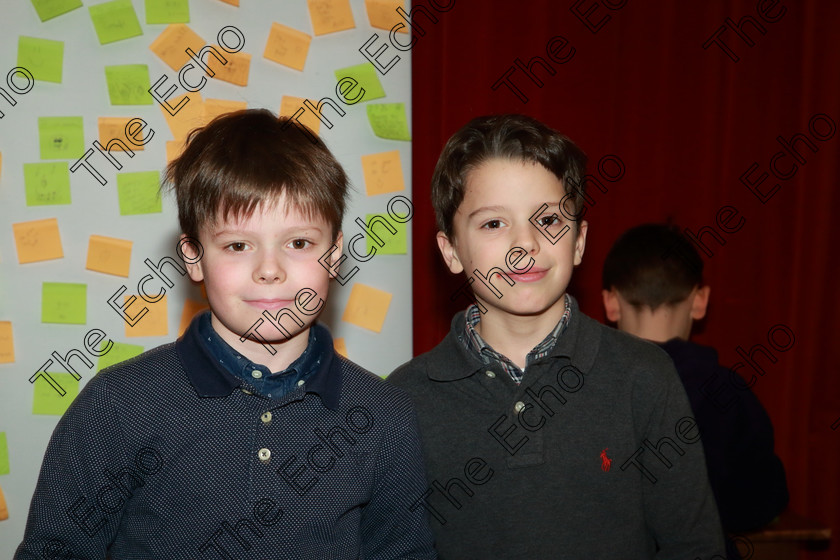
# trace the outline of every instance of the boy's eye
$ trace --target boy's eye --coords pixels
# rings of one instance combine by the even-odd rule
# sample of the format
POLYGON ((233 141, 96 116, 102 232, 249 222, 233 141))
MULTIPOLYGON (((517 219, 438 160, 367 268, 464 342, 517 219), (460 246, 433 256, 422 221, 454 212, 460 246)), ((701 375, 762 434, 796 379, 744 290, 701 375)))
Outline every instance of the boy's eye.
POLYGON ((297 249, 304 249, 308 247, 312 243, 308 240, 304 239, 296 239, 291 242, 291 244, 292 248, 297 249))
POLYGON ((551 215, 547 215, 540 218, 539 221, 541 225, 546 226, 556 225, 560 223, 560 217, 555 214, 551 215))
POLYGON ((482 225, 482 228, 489 229, 497 229, 501 227, 502 222, 499 220, 490 220, 482 225))
POLYGON ((229 249, 234 252, 241 252, 245 250, 247 246, 247 244, 243 242, 236 242, 228 244, 225 248, 229 249))

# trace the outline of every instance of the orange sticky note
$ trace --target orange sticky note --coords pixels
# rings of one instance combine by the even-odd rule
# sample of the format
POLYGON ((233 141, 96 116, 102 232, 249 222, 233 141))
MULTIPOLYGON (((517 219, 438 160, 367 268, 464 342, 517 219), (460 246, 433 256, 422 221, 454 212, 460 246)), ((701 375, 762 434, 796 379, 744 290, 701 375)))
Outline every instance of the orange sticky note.
POLYGON ((247 109, 247 102, 243 101, 235 101, 216 99, 206 99, 204 102, 204 119, 207 124, 217 117, 228 113, 247 109))
POLYGON ((239 0, 221 0, 221 1, 237 7, 239 7, 239 0))
POLYGON ((272 23, 271 28, 263 56, 268 59, 300 71, 303 70, 312 38, 310 35, 278 23, 272 23))
POLYGON ((349 29, 353 29, 355 25, 349 0, 307 0, 308 7, 315 35, 321 35, 349 29))
MULTIPOLYGON (((99 140, 102 145, 107 147, 109 142, 113 139, 120 140, 129 150, 136 151, 141 151, 145 149, 142 144, 138 146, 135 142, 139 143, 144 140, 144 136, 142 132, 138 132, 134 137, 134 142, 130 141, 126 136, 125 131, 126 125, 134 118, 130 117, 100 117, 98 120, 99 140)), ((112 149, 118 151, 124 151, 121 145, 115 142, 112 149)), ((149 128, 145 126, 144 131, 148 133, 149 128)), ((135 132, 134 124, 131 132, 135 132)))
POLYGON ((390 31, 398 22, 404 25, 397 31, 403 33, 408 33, 408 25, 403 17, 396 11, 398 7, 404 8, 404 4, 403 0, 365 0, 365 4, 369 22, 372 27, 388 30, 390 31))
MULTIPOLYGON (((171 68, 177 73, 191 58, 185 53, 188 47, 197 54, 205 46, 206 42, 188 26, 184 24, 171 24, 150 44, 149 48, 171 68)), ((202 69, 190 70, 190 78, 197 85, 200 80, 202 69), (193 78, 192 74, 200 75, 193 78)), ((162 91, 169 89, 165 86, 162 91)))
POLYGON ((185 140, 187 136, 193 129, 205 126, 203 100, 199 92, 189 92, 175 98, 171 98, 169 102, 172 107, 177 107, 185 97, 188 101, 172 116, 162 105, 160 108, 172 133, 175 140, 185 140))
POLYGON ((180 156, 186 146, 185 141, 181 140, 175 140, 171 141, 166 141, 166 149, 167 163, 180 156))
POLYGON ((401 163, 399 150, 361 156, 366 193, 369 196, 404 190, 405 186, 401 163))
POLYGON ((8 519, 9 517, 8 511, 4 496, 1 487, 0 490, 0 521, 8 519))
MULTIPOLYGON (((309 128, 317 134, 319 134, 320 126, 321 122, 314 112, 308 109, 303 106, 304 99, 297 97, 284 95, 281 99, 281 104, 279 112, 279 116, 284 116, 293 117, 301 108, 303 111, 298 117, 297 121, 309 128)), ((313 106, 318 106, 316 101, 310 100, 313 106)))
POLYGON ((247 86, 248 82, 251 58, 250 54, 241 52, 231 53, 226 52, 218 46, 213 45, 222 55, 222 57, 227 61, 223 64, 212 55, 207 56, 207 63, 210 68, 215 74, 214 78, 237 85, 242 86, 247 86))
POLYGON ((178 336, 181 336, 185 331, 194 317, 202 311, 209 308, 208 302, 200 302, 187 298, 184 304, 179 327, 178 336))
POLYGON ((376 332, 381 332, 392 296, 390 293, 357 282, 353 286, 347 305, 342 316, 342 320, 376 332))
POLYGON ((63 254, 57 218, 45 219, 12 224, 19 264, 62 258, 63 254))
POLYGON ((87 257, 86 269, 128 278, 132 245, 132 241, 96 235, 90 235, 87 257))
POLYGON ((0 363, 12 363, 15 361, 13 337, 12 324, 10 321, 0 321, 0 363))
MULTIPOLYGON (((151 304, 138 295, 128 312, 138 319, 133 327, 125 322, 125 337, 164 336, 168 334, 168 318, 166 294, 159 300, 151 304), (149 310, 142 317, 138 316, 144 308, 149 310)), ((159 293, 160 289, 154 286, 152 282, 147 282, 149 300, 159 293)), ((128 306, 128 301, 132 296, 124 296, 124 306, 128 306)))
POLYGON ((346 358, 348 358, 348 354, 345 339, 343 338, 334 338, 334 348, 336 352, 337 352, 346 358))

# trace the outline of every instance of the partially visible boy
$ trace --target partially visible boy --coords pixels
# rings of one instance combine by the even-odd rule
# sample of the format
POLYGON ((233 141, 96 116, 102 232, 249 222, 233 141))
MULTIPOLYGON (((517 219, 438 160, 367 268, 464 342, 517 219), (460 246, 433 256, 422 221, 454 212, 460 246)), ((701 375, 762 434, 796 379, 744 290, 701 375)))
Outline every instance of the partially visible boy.
POLYGON ((423 491, 425 480, 416 419, 407 395, 335 353, 329 330, 314 322, 325 304, 330 276, 319 259, 335 244, 331 265, 341 256, 341 225, 347 193, 347 176, 322 141, 311 142, 266 110, 248 110, 220 117, 192 136, 183 154, 166 171, 177 198, 185 254, 190 278, 204 282, 211 310, 196 317, 180 339, 100 372, 83 390, 56 427, 46 453, 17 560, 50 558, 181 559, 283 558, 332 559, 435 559, 425 511, 410 511, 408 496, 423 491))
POLYGON ((659 224, 645 224, 630 229, 617 240, 607 255, 603 270, 603 299, 607 317, 623 331, 659 344, 672 358, 685 388, 701 434, 710 481, 715 495, 724 529, 729 532, 743 532, 756 529, 768 523, 786 507, 789 498, 783 465, 774 452, 773 427, 765 409, 743 380, 734 372, 719 365, 716 350, 689 342, 693 321, 702 319, 706 314, 710 290, 702 281, 703 261, 696 249, 676 228, 659 224))
POLYGON ((581 219, 585 194, 585 156, 569 139, 531 118, 515 114, 476 118, 455 134, 445 145, 432 178, 432 198, 438 225, 437 244, 450 271, 466 274, 477 303, 454 316, 450 333, 437 347, 399 368, 387 379, 410 392, 417 408, 430 485, 412 507, 429 510, 440 556, 447 559, 592 558, 707 560, 724 552, 722 533, 686 395, 667 355, 653 345, 604 326, 584 315, 566 290, 574 267, 582 261, 588 224, 581 219))

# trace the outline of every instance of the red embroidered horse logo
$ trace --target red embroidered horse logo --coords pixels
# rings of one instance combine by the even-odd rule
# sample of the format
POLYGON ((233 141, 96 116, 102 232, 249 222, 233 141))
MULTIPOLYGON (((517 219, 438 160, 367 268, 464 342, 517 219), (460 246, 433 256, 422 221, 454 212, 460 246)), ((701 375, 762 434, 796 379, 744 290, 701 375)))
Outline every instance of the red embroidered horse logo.
POLYGON ((605 448, 600 454, 600 457, 602 461, 601 469, 607 473, 610 469, 612 459, 608 458, 606 453, 609 448, 605 448))

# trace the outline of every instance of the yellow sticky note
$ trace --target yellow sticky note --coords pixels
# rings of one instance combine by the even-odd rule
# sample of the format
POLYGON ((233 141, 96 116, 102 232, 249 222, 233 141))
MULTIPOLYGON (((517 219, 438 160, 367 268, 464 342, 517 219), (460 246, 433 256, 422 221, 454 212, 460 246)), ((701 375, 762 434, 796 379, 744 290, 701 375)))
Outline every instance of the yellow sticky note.
POLYGON ((227 61, 223 64, 212 55, 208 55, 207 59, 207 63, 210 68, 215 74, 214 78, 240 86, 247 86, 249 75, 251 56, 250 54, 241 52, 231 53, 226 52, 218 46, 213 45, 222 55, 222 57, 227 61))
POLYGON ((411 137, 404 103, 384 103, 380 104, 369 104, 366 109, 369 122, 374 133, 377 137, 396 140, 410 141, 411 137))
MULTIPOLYGON (((146 307, 149 311, 139 319, 133 327, 125 322, 125 337, 165 336, 168 334, 168 318, 166 294, 161 299, 153 303, 151 303, 138 296, 133 305, 132 309, 141 310, 146 307)), ((153 287, 150 281, 148 287, 150 299, 159 293, 159 289, 153 287)), ((131 296, 125 296, 124 306, 128 306, 128 301, 131 296)))
POLYGON ((63 396, 46 380, 40 375, 33 384, 33 404, 32 413, 39 415, 63 415, 79 392, 79 382, 71 373, 56 373, 48 372, 49 376, 66 392, 63 396))
POLYGON ((12 324, 10 321, 0 321, 0 363, 13 363, 15 360, 12 324))
POLYGON ((405 190, 405 186, 399 150, 361 156, 366 193, 369 196, 405 190))
POLYGON ((128 278, 132 245, 132 241, 96 235, 90 235, 87 257, 86 269, 128 278))
POLYGON ((0 521, 8 519, 9 517, 8 511, 4 496, 1 487, 0 490, 0 521))
MULTIPOLYGON (((127 139, 125 132, 126 125, 132 120, 132 117, 100 117, 98 120, 99 141, 102 145, 107 147, 110 142, 115 139, 122 143, 131 151, 141 151, 145 149, 142 144, 139 146, 127 139)), ((114 142, 111 149, 115 151, 124 151, 122 146, 119 142, 114 142)), ((133 138, 137 143, 144 141, 143 133, 139 133, 133 138)))
POLYGON ((268 59, 300 71, 303 70, 312 38, 310 35, 278 23, 272 23, 271 28, 263 56, 268 59))
POLYGON ((216 99, 206 99, 204 102, 204 121, 208 123, 220 116, 228 113, 247 109, 247 102, 243 101, 235 101, 216 99))
POLYGON ((181 140, 176 140, 172 141, 166 141, 166 150, 167 164, 181 155, 183 151, 186 146, 185 141, 181 140))
POLYGON ((348 358, 348 354, 345 339, 343 338, 336 338, 333 340, 334 344, 334 348, 336 352, 340 354, 346 358, 348 358))
POLYGON ((343 314, 342 320, 376 332, 381 332, 392 296, 390 293, 357 282, 353 286, 347 305, 343 314))
POLYGON ((404 4, 403 0, 365 0, 365 4, 369 22, 372 27, 388 30, 390 31, 397 23, 403 23, 403 27, 397 31, 403 33, 408 33, 407 24, 402 16, 396 11, 398 7, 404 8, 404 4))
POLYGON ((349 29, 353 29, 355 25, 349 0, 307 0, 308 7, 315 35, 321 35, 349 29))
POLYGON ((208 302, 200 302, 187 298, 184 304, 179 327, 178 336, 181 336, 185 331, 194 317, 204 310, 209 308, 208 302))
POLYGON ((20 264, 63 258, 63 252, 58 225, 57 218, 45 219, 12 224, 18 258, 20 264))
MULTIPOLYGON (((203 39, 188 26, 184 24, 171 24, 150 44, 149 48, 174 71, 178 72, 191 58, 185 53, 188 46, 196 55, 206 43, 203 39)), ((199 74, 203 71, 199 68, 198 70, 190 70, 191 74, 199 74)), ((198 82, 200 78, 196 77, 194 81, 198 82)))
MULTIPOLYGON (((281 100, 281 106, 279 112, 279 116, 284 116, 293 117, 298 110, 303 109, 303 113, 299 115, 297 120, 302 124, 318 134, 320 129, 321 122, 313 111, 303 107, 304 99, 297 97, 284 95, 281 100)), ((313 106, 317 106, 317 101, 309 100, 313 106)))
POLYGON ((175 140, 185 140, 187 136, 193 129, 202 127, 206 124, 202 96, 197 92, 188 92, 178 97, 171 99, 170 103, 172 107, 177 107, 185 97, 188 101, 180 108, 174 116, 169 114, 167 110, 161 106, 160 108, 172 133, 175 140))

